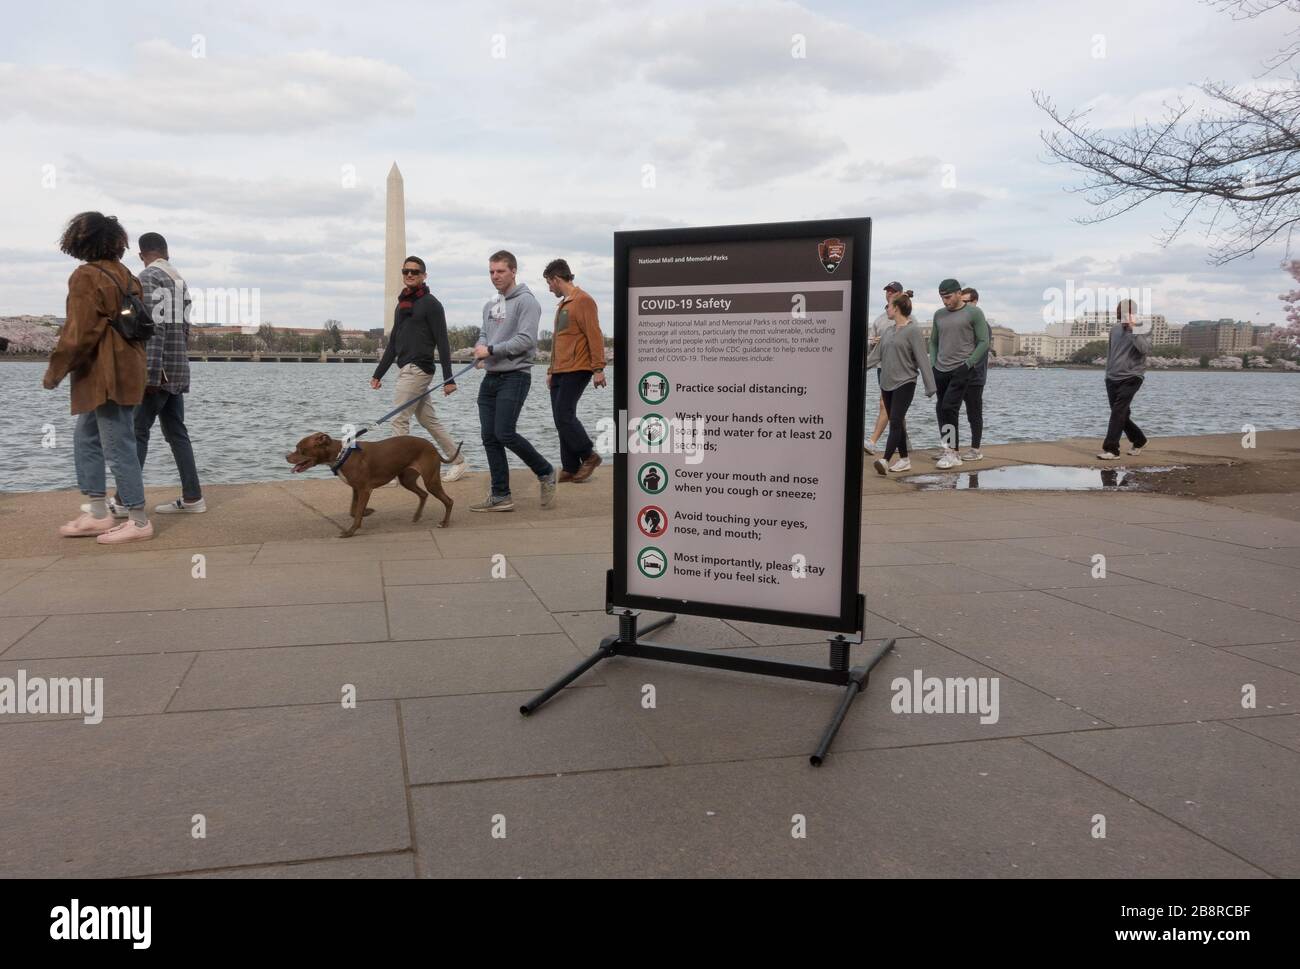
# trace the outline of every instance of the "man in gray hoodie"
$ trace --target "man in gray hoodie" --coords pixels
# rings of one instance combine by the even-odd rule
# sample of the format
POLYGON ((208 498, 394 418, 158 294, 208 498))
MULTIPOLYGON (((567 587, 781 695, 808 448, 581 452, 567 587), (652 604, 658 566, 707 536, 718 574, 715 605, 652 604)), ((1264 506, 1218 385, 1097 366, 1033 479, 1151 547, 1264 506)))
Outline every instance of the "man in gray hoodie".
POLYGON ((1136 305, 1133 300, 1122 300, 1117 307, 1117 323, 1110 329, 1105 377, 1105 384, 1111 411, 1106 438, 1097 457, 1102 460, 1119 460, 1120 434, 1126 435, 1130 443, 1129 455, 1138 455, 1147 442, 1146 436, 1131 418, 1131 402, 1143 383, 1147 357, 1151 349, 1151 339, 1149 335, 1134 332, 1136 305))
POLYGON ((531 386, 532 353, 536 349, 541 306, 526 285, 516 282, 517 260, 513 254, 502 249, 489 258, 489 273, 498 295, 484 305, 481 330, 474 351, 477 366, 487 371, 479 390, 478 403, 482 438, 491 474, 491 494, 483 501, 470 507, 473 512, 506 512, 514 509, 510 488, 507 448, 518 456, 540 480, 540 506, 547 507, 555 500, 556 470, 516 429, 517 420, 531 386))

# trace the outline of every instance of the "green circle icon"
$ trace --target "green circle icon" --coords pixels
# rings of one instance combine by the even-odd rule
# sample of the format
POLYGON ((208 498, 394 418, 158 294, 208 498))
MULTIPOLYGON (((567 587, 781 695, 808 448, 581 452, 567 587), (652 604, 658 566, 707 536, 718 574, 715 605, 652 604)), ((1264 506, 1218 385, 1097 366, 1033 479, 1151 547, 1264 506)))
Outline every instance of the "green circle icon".
POLYGON ((642 549, 637 555, 637 567, 641 574, 648 578, 659 578, 666 574, 667 568, 667 562, 665 553, 657 547, 649 546, 642 549))
POLYGON ((655 413, 645 415, 639 420, 637 428, 638 437, 642 442, 655 447, 662 445, 668 437, 668 425, 662 415, 655 413))
POLYGON ((667 398, 671 389, 670 384, 666 376, 659 372, 651 371, 643 375, 637 385, 638 393, 643 402, 650 405, 658 405, 663 403, 667 398))
POLYGON ((648 494, 656 495, 661 493, 666 489, 668 478, 665 467, 657 462, 649 462, 640 468, 637 475, 637 481, 642 490, 648 494))

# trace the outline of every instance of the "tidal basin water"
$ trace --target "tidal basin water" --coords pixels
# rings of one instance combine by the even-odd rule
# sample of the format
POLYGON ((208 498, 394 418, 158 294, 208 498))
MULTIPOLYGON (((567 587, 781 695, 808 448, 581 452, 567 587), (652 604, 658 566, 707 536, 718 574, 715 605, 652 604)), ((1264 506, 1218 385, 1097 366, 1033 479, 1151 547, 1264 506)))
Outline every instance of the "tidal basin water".
MULTIPOLYGON (((216 483, 288 480, 291 472, 283 457, 302 436, 320 430, 339 437, 344 423, 363 426, 391 410, 394 375, 390 372, 379 392, 369 389, 370 364, 220 363, 192 363, 192 392, 186 396, 186 416, 202 481, 216 483)), ((1134 404, 1134 417, 1149 436, 1241 433, 1246 424, 1261 431, 1300 427, 1300 373, 1193 372, 1150 372, 1134 404)), ((992 369, 984 396, 985 444, 1095 436, 1099 445, 1109 416, 1101 370, 992 369)), ((40 387, 45 363, 0 363, 0 492, 75 488, 72 452, 72 428, 67 381, 53 393, 40 387)), ((481 373, 473 371, 460 379, 460 389, 450 397, 433 395, 439 416, 476 471, 487 468, 480 438, 476 399, 481 373)), ((520 417, 518 428, 558 467, 558 438, 553 425, 544 367, 534 367, 531 391, 520 417)), ((912 448, 934 447, 939 443, 933 403, 918 393, 907 420, 912 448)), ((155 426, 145 471, 147 485, 177 483, 175 467, 159 427, 155 426)), ((590 386, 580 402, 579 415, 595 440, 597 419, 613 417, 613 372, 610 387, 600 390, 590 386)), ((867 375, 866 423, 869 430, 877 411, 877 382, 873 371, 867 375)), ((969 440, 963 411, 961 434, 964 447, 969 440)), ((412 433, 428 434, 412 421, 412 433)), ((387 434, 386 424, 369 436, 387 434)), ((311 476, 329 475, 327 470, 313 470, 311 476)), ((524 467, 511 455, 511 467, 524 467)))

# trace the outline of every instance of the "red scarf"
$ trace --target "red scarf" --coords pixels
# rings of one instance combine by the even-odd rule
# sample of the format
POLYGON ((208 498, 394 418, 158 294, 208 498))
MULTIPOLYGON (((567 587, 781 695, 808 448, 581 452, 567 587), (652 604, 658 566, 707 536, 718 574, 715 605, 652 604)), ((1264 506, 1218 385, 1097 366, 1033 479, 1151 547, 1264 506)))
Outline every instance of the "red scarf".
POLYGON ((429 295, 429 289, 424 282, 415 287, 406 287, 400 292, 398 308, 403 319, 411 314, 414 301, 429 295))

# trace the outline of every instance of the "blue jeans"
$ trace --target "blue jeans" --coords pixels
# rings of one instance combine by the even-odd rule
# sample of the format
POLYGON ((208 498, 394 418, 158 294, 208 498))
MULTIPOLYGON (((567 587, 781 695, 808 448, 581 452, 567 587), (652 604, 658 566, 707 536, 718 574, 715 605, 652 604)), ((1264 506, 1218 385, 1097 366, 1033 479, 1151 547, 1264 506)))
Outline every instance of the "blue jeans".
POLYGON ((145 394, 141 403, 135 408, 134 431, 139 463, 142 469, 146 460, 151 430, 156 418, 160 419, 163 435, 172 452, 181 479, 183 500, 193 502, 203 498, 192 447, 184 419, 184 399, 182 394, 160 391, 145 394))
POLYGON ((537 452, 528 440, 516 432, 517 419, 531 386, 531 373, 523 370, 501 373, 487 373, 481 383, 477 400, 479 412, 482 439, 490 470, 492 495, 496 497, 510 496, 508 459, 505 452, 507 448, 513 452, 540 478, 550 475, 554 470, 553 466, 537 452))
POLYGON ((134 426, 133 407, 120 405, 110 401, 99 406, 95 411, 78 415, 74 433, 74 456, 78 485, 82 493, 92 498, 106 497, 105 457, 112 470, 121 503, 131 509, 144 508, 145 500, 140 461, 137 453, 134 426))
POLYGON ((582 462, 593 453, 593 445, 583 425, 577 416, 577 405, 593 375, 589 370, 552 374, 550 392, 554 422, 559 436, 561 465, 566 472, 575 473, 580 469, 582 462))

